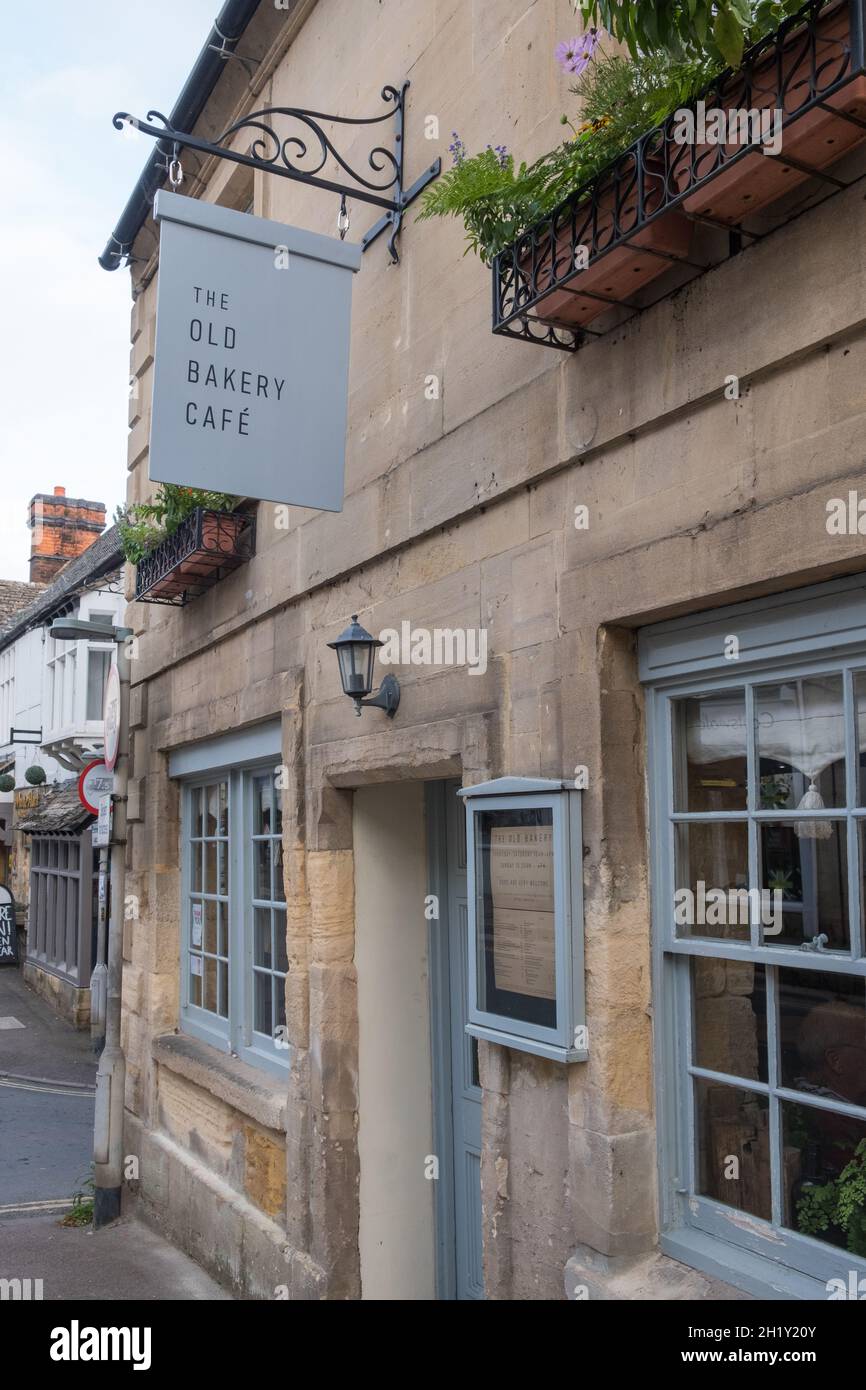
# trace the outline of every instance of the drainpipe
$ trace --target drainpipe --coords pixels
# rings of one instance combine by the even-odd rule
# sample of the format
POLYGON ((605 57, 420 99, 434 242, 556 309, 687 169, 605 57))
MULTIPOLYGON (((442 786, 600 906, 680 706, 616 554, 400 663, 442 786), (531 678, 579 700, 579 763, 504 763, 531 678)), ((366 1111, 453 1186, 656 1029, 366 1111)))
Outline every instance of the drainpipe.
MULTIPOLYGON (((226 0, 222 7, 176 102, 169 115, 169 123, 174 129, 190 132, 202 113, 236 45, 240 40, 259 6, 261 0, 226 0)), ((98 259, 103 270, 116 270, 130 251, 135 238, 150 213, 155 193, 164 183, 167 175, 166 157, 170 152, 170 142, 158 140, 145 166, 105 249, 98 259)))
POLYGON ((125 1061, 121 1043, 121 1009, 125 904, 126 816, 128 769, 130 665, 126 643, 121 640, 115 646, 120 689, 120 710, 118 756, 114 771, 113 810, 107 964, 107 993, 105 1011, 105 1045, 101 1053, 97 1072, 94 1135, 94 1227, 99 1228, 120 1217, 123 1170, 123 1125, 125 1078, 125 1061))

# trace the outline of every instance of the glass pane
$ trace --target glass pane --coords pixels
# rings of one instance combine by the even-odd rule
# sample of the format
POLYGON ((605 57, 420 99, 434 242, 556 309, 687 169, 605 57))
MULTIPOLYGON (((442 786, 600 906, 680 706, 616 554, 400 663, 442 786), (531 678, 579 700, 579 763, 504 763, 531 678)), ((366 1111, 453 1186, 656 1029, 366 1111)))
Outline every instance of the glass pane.
POLYGON ((218 904, 218 940, 219 950, 218 955, 229 959, 230 953, 228 937, 229 917, 229 910, 228 905, 218 904))
POLYGON ((228 992, 229 988, 228 979, 228 966, 224 961, 218 961, 218 977, 219 1005, 218 1012, 223 1018, 228 1018, 228 992))
POLYGON ((553 813, 551 808, 476 811, 476 879, 478 899, 478 990, 480 1007, 488 1012, 552 1028, 556 1026, 555 913, 553 838, 553 813))
POLYGON ((286 944, 286 936, 287 924, 285 912, 275 911, 274 917, 275 959, 274 968, 285 974, 288 970, 288 964, 286 944))
POLYGON ((218 834, 227 838, 229 831, 228 808, 228 783, 223 781, 219 784, 218 793, 218 834))
POLYGON ((214 895, 217 891, 217 846, 215 842, 205 842, 204 847, 205 874, 204 881, 204 891, 214 895))
POLYGON ((275 784, 273 793, 274 799, 274 820, 273 833, 282 836, 283 822, 283 790, 275 784))
POLYGON ((766 778, 786 778, 789 782, 789 799, 782 803, 794 807, 802 805, 804 810, 845 805, 845 731, 842 675, 831 675, 796 679, 755 687, 756 743, 762 781, 766 778))
POLYGON ((254 1012, 253 1027, 256 1032, 271 1036, 273 1030, 272 997, 272 976, 268 973, 255 970, 253 976, 254 998, 254 1012))
POLYGON ((253 846, 254 870, 254 897, 260 900, 271 901, 271 893, 270 862, 271 858, 270 841, 254 841, 253 846))
POLYGON ((866 982, 861 978, 815 971, 784 968, 779 971, 779 1000, 782 1085, 787 1088, 866 1107, 866 982))
POLYGON ((271 910, 266 908, 255 908, 254 913, 254 964, 271 969, 273 963, 271 929, 271 910))
POLYGON ((766 1220, 771 1219, 771 1189, 769 1131, 768 1127, 769 1105, 767 1096, 697 1078, 695 1084, 698 1192, 730 1206, 766 1220))
POLYGON ((286 1021, 285 1002, 285 980, 281 977, 275 976, 273 980, 273 1016, 275 1020, 275 1028, 278 1026, 284 1026, 286 1021))
POLYGON ((203 1008, 217 1014, 217 960, 206 955, 203 959, 203 1008))
POLYGON ((745 810, 747 784, 745 696, 743 690, 731 690, 708 695, 674 701, 674 735, 676 752, 674 784, 674 804, 677 811, 707 812, 745 810))
POLYGON ((218 886, 217 890, 220 896, 227 897, 229 893, 229 844, 226 842, 218 844, 218 886))
POLYGON ((746 962, 693 958, 691 962, 693 990, 694 1036, 694 1063, 705 1069, 763 1082, 768 1081, 767 1054, 766 983, 764 966, 746 962))
POLYGON ((750 937, 749 918, 750 906, 749 901, 748 832, 746 823, 724 822, 699 824, 677 824, 675 828, 675 922, 677 937, 718 938, 749 941, 750 937))
POLYGON ((214 784, 205 789, 206 805, 204 829, 204 835, 212 837, 219 833, 220 813, 220 784, 214 784))
POLYGON ((285 887, 283 873, 283 848, 281 840, 273 840, 272 847, 274 866, 273 888, 274 902, 285 902, 285 887))
POLYGON ((90 649, 88 653, 86 708, 86 720, 99 720, 103 719, 105 690, 112 659, 112 651, 90 649))
POLYGON ((190 796, 190 810, 191 824, 190 833, 191 837, 200 837, 202 832, 202 808, 203 794, 201 788, 196 787, 192 789, 190 796))
POLYGON ((854 674, 854 700, 856 715, 856 729, 855 734, 858 753, 858 805, 862 806, 866 805, 866 671, 861 671, 854 674))
POLYGON ((192 888, 194 892, 199 892, 203 891, 202 869, 203 857, 203 848, 202 843, 198 842, 192 844, 190 848, 192 871, 192 888))
POLYGON ((201 956, 195 955, 191 955, 190 960, 189 992, 190 998, 190 1003, 201 1008, 201 988, 202 984, 201 967, 201 956))
POLYGON ((214 955, 218 954, 217 921, 217 903, 211 900, 205 900, 204 905, 204 950, 214 955))
POLYGON ((258 775, 253 778, 253 835, 271 834, 271 778, 266 775, 258 775))
POLYGON ((849 946, 846 828, 843 822, 797 821, 786 823, 765 823, 760 828, 760 869, 762 886, 770 896, 767 915, 772 924, 763 928, 767 945, 797 946, 815 941, 819 935, 825 935, 825 949, 847 950, 849 946))
POLYGON ((784 1221, 793 1229, 862 1257, 866 1256, 866 1122, 791 1102, 782 1102, 784 1146, 784 1221))

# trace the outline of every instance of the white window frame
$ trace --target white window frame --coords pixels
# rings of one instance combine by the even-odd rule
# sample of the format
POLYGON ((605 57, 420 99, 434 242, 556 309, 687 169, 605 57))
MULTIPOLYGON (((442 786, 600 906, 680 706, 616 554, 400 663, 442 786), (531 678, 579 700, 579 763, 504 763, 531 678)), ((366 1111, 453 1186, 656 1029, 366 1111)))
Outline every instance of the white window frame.
MULTIPOLYGON (((735 1210, 697 1191, 693 1076, 707 1075, 694 1065, 689 978, 691 957, 741 959, 766 965, 769 1042, 772 1038, 778 976, 771 967, 789 967, 864 978, 866 965, 857 823, 866 823, 866 808, 851 800, 855 773, 852 670, 866 670, 866 581, 861 577, 651 627, 640 633, 640 675, 647 684, 649 747, 648 767, 651 841, 656 1095, 658 1115, 661 1247, 669 1254, 759 1296, 826 1299, 828 1280, 866 1275, 866 1259, 783 1226, 779 1156, 782 1101, 803 1101, 801 1094, 782 1087, 776 1050, 769 1045, 769 1083, 734 1078, 737 1088, 769 1096, 773 1190, 771 1222, 735 1210), (673 825, 688 813, 674 813, 674 789, 672 700, 728 688, 748 688, 751 683, 830 672, 844 671, 848 806, 829 812, 847 823, 849 919, 852 924, 850 951, 804 952, 794 947, 761 943, 757 922, 753 921, 750 942, 676 937, 673 913, 674 872, 673 825), (726 659, 726 641, 737 637, 739 659, 726 659)), ((751 824, 797 818, 797 812, 751 808, 741 816, 751 824)), ((752 704, 747 692, 746 721, 750 768, 754 771, 752 704)), ((866 1110, 844 1105, 840 1111, 866 1121, 866 1110)), ((750 829, 750 859, 754 867, 756 830, 750 829)))
MULTIPOLYGON (((291 1055, 283 1037, 267 1037, 253 1030, 254 871, 252 829, 252 796, 254 776, 266 773, 275 779, 280 765, 281 738, 278 722, 175 752, 170 759, 170 774, 181 779, 181 958, 180 972, 181 1030, 272 1074, 285 1078, 291 1055), (193 876, 191 822, 195 789, 220 782, 227 783, 228 853, 228 1018, 222 1017, 192 1003, 190 996, 190 957, 199 953, 192 945, 193 876)), ((279 1019, 272 1019, 275 1036, 279 1019)))

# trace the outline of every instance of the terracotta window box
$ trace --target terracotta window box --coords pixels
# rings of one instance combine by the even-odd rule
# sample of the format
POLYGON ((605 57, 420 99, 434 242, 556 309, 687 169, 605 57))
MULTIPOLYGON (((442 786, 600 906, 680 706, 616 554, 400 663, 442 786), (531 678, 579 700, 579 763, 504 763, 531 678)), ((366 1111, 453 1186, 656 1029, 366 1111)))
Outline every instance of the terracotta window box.
POLYGON ((779 200, 795 185, 815 176, 840 189, 846 184, 825 171, 866 138, 866 0, 811 0, 801 11, 753 48, 739 71, 725 74, 701 96, 706 112, 781 110, 781 152, 774 157, 747 143, 677 143, 675 115, 640 138, 630 149, 497 256, 494 263, 494 332, 570 351, 579 347, 587 325, 616 305, 637 309, 632 297, 678 262, 698 274, 708 267, 689 260, 694 224, 703 222, 741 227, 746 216, 779 200))
POLYGON ((254 555, 255 535, 255 517, 245 512, 222 512, 199 508, 188 516, 175 533, 160 543, 137 565, 135 599, 141 601, 181 606, 202 593, 254 555))

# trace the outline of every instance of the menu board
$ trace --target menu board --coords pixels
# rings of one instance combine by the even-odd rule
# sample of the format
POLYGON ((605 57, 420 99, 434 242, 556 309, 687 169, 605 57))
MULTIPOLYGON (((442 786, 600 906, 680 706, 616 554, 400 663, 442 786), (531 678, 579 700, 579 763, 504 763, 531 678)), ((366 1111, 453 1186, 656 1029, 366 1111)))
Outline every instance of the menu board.
POLYGON ((489 833, 489 878, 493 948, 493 974, 496 989, 544 999, 555 999, 555 961, 553 839, 552 825, 492 826, 489 833))

